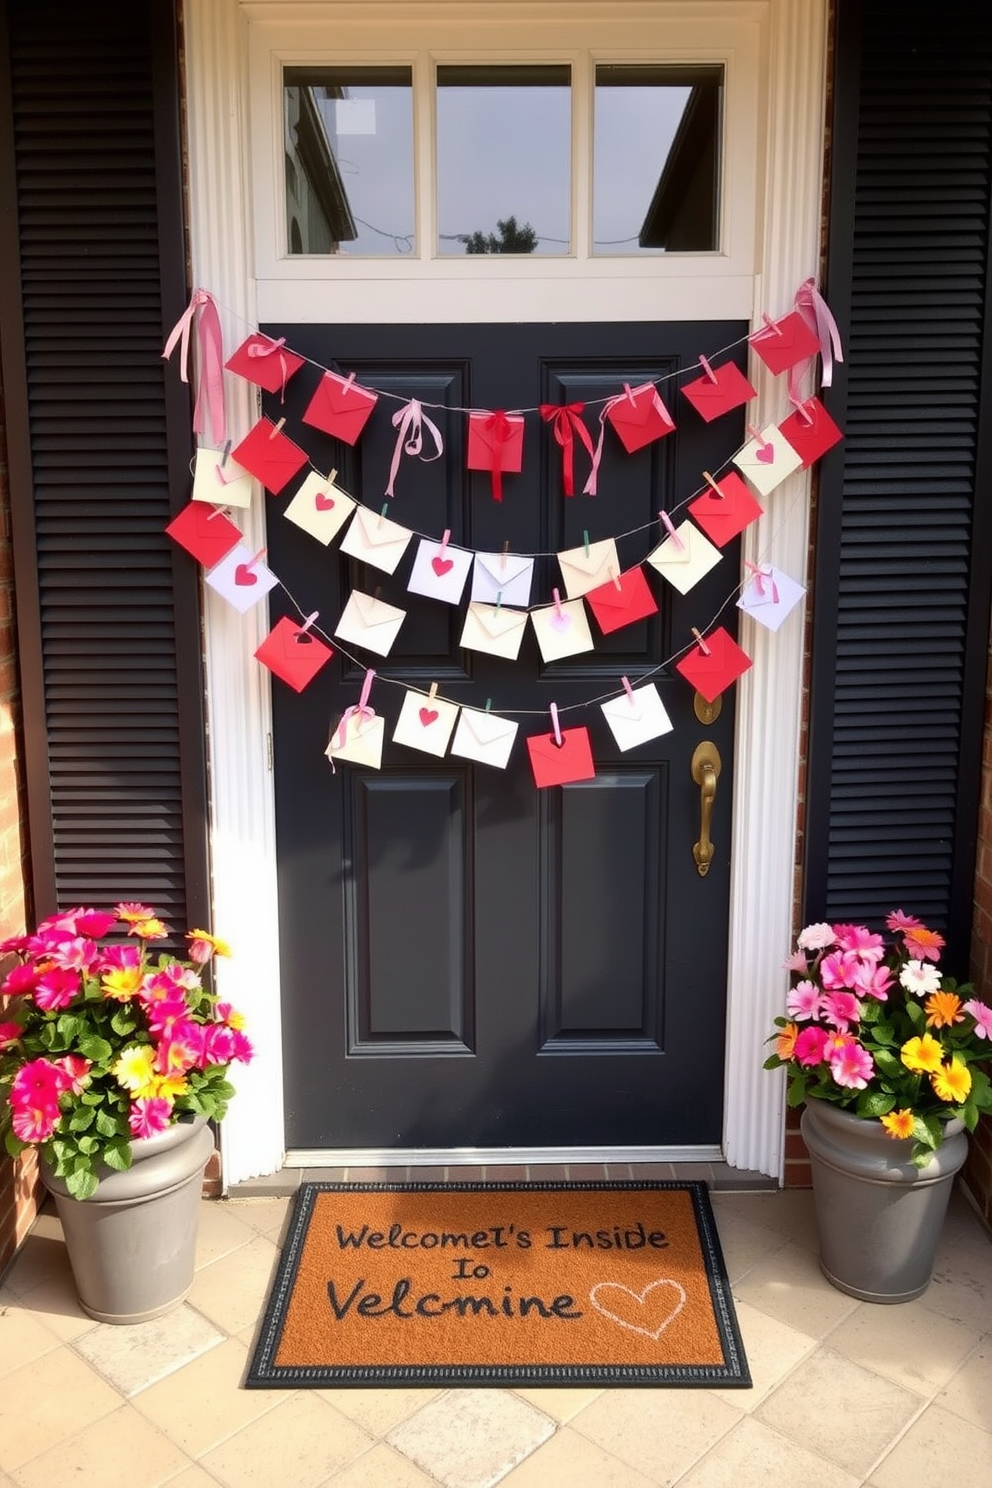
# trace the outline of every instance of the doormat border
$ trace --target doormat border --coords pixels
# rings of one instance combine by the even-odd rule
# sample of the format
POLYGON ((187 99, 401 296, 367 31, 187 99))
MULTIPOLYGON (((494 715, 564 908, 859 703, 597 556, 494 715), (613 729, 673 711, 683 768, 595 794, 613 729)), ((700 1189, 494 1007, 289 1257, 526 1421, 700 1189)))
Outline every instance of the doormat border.
POLYGON ((287 1238, 279 1261, 244 1388, 319 1388, 519 1386, 586 1387, 590 1386, 647 1387, 750 1388, 752 1384, 706 1182, 695 1180, 557 1180, 530 1182, 499 1181, 445 1182, 304 1182, 297 1190, 287 1238), (723 1365, 511 1365, 279 1366, 274 1362, 286 1310, 302 1256, 316 1197, 322 1193, 371 1193, 617 1191, 660 1191, 683 1191, 690 1195, 709 1288, 713 1315, 724 1356, 723 1365))

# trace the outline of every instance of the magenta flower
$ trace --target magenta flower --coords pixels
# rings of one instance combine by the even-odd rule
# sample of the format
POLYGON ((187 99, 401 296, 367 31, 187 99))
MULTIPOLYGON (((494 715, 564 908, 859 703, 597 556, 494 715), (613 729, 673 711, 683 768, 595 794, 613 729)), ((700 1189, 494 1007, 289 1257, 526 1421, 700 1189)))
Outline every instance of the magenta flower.
POLYGON ((0 1050, 11 1047, 20 1039, 23 1031, 21 1025, 15 1022, 1 1022, 0 1027, 0 1050))
POLYGON ((851 951, 837 951, 825 956, 820 967, 820 976, 825 989, 829 990, 855 987, 861 963, 857 954, 851 951))
POLYGON ((235 1044, 234 1030, 223 1024, 212 1024, 204 1028, 204 1054, 208 1063, 226 1064, 234 1058, 235 1044))
POLYGON ((838 1085, 853 1089, 864 1089, 874 1073, 874 1065, 871 1055, 855 1039, 849 1039, 828 1058, 832 1076, 838 1085))
POLYGON ((80 1095, 89 1083, 88 1074, 91 1067, 91 1061, 80 1056, 67 1055, 53 1062, 63 1075, 63 1089, 70 1091, 75 1095, 80 1095))
POLYGON ((91 909, 82 909, 75 912, 75 933, 98 940, 106 935, 117 922, 116 915, 91 909))
POLYGON ((801 974, 805 974, 809 968, 807 959, 805 955, 800 949, 790 954, 790 955, 783 964, 783 969, 792 972, 797 972, 801 974))
POLYGON ((900 909, 890 912, 886 919, 887 928, 892 931, 898 931, 911 930, 922 926, 922 922, 914 916, 906 914, 900 909))
POLYGON ((823 1016, 824 1020, 837 1030, 846 1033, 851 1023, 860 1021, 860 1009, 857 997, 849 991, 835 990, 824 993, 822 998, 823 1016))
POLYGON ((0 988, 0 995, 7 996, 14 996, 22 994, 32 995, 41 973, 41 968, 29 962, 14 966, 0 988))
POLYGON ((0 942, 0 957, 12 953, 23 954, 27 946, 28 936, 23 934, 8 937, 0 942))
POLYGON ((120 944, 106 948, 103 953, 100 970, 131 970, 137 968, 141 963, 141 947, 133 944, 120 944))
POLYGON ((802 1021, 817 1017, 819 1012, 821 995, 817 986, 810 980, 806 979, 801 981, 789 992, 786 1005, 787 1015, 798 1021, 802 1021))
POLYGON ((51 958, 54 965, 65 969, 76 970, 89 973, 99 958, 99 948, 95 941, 81 937, 75 937, 60 943, 52 952, 51 958))
POLYGON ((879 1001, 887 1001, 889 989, 894 985, 895 979, 890 968, 884 965, 874 965, 867 962, 862 964, 855 981, 855 990, 859 996, 870 996, 879 1001))
POLYGON ((34 999, 38 1007, 45 1011, 60 1010, 68 1007, 81 990, 81 980, 78 972, 53 966, 40 977, 34 992, 34 999))
POLYGON ((187 1020, 176 1024, 175 1029, 160 1041, 155 1055, 154 1066, 159 1075, 182 1074, 200 1063, 205 1044, 202 1027, 187 1020))
POLYGON ((876 962, 883 957, 885 949, 883 938, 879 935, 869 931, 866 926, 850 925, 835 925, 838 948, 842 950, 855 952, 863 960, 876 962))
POLYGON ((13 1108, 11 1122, 13 1133, 21 1141, 27 1143, 38 1143, 47 1141, 53 1134, 60 1118, 58 1105, 27 1103, 13 1108))
POLYGON ((797 1037, 793 1054, 798 1063, 806 1067, 812 1067, 824 1061, 824 1050, 828 1036, 825 1030, 815 1025, 803 1030, 797 1037))
POLYGON ((978 1037, 992 1040, 992 1008, 976 999, 971 999, 963 1004, 963 1011, 971 1015, 975 1020, 976 1026, 974 1031, 978 1037))
POLYGON ((804 950, 822 950, 833 946, 836 941, 834 929, 831 925, 822 922, 810 925, 801 930, 797 938, 797 945, 804 950))
POLYGON ((149 1030, 156 1035, 171 1037, 178 1026, 185 1025, 188 1020, 189 1010, 184 1000, 174 997, 170 999, 163 998, 146 1004, 149 1030))
POLYGON ((132 1101, 129 1114, 129 1126, 132 1136, 139 1138, 148 1138, 164 1130, 170 1125, 172 1110, 171 1102, 161 1097, 143 1097, 132 1101))
POLYGON ((22 1065, 15 1075, 11 1086, 10 1103, 14 1109, 30 1106, 48 1106, 58 1108, 58 1099, 63 1090, 67 1088, 65 1074, 56 1064, 44 1058, 39 1058, 22 1065))
POLYGON ((247 1036, 241 1030, 233 1029, 234 1041, 234 1059, 246 1064, 254 1057, 254 1048, 247 1036))

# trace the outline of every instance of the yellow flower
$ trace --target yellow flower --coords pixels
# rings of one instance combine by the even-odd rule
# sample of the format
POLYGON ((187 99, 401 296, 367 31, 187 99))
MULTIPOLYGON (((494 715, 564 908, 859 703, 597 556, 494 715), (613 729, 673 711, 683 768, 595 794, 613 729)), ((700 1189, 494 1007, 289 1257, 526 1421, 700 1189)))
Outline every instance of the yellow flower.
MULTIPOLYGON (((792 1057, 799 1029, 795 1022, 787 1022, 777 1037, 776 1042, 776 1055, 783 1060, 788 1060, 792 1057)), ((232 1027, 239 1026, 229 1020, 232 1027)), ((244 1021, 240 1019, 242 1026, 244 1021)))
POLYGON ((903 1139, 912 1136, 914 1124, 914 1117, 912 1111, 907 1108, 884 1115, 880 1118, 883 1126, 890 1137, 897 1139, 903 1139))
POLYGON ((102 989, 106 997, 118 1000, 125 1001, 136 995, 140 987, 143 973, 140 966, 130 967, 110 968, 104 974, 101 981, 102 989))
POLYGON ((926 1000, 927 1026, 938 1028, 949 1026, 956 1022, 963 1021, 963 1016, 960 1012, 961 1004, 960 998, 955 993, 938 991, 931 994, 926 1000))
POLYGON ((903 1063, 913 1073, 932 1073, 940 1070, 942 1062, 942 1048, 939 1042, 926 1032, 922 1037, 914 1037, 907 1041, 900 1050, 900 1056, 903 1063))
POLYGON ((158 1093, 152 1088, 157 1078, 154 1069, 154 1050, 148 1045, 125 1048, 112 1068, 112 1073, 120 1085, 131 1093, 134 1098, 143 1098, 158 1093))
POLYGON ((143 940, 164 939, 168 934, 167 926, 157 917, 150 917, 132 923, 129 933, 143 940))
POLYGON ((972 1078, 968 1067, 955 1056, 949 1062, 931 1076, 931 1082, 938 1099, 952 1105, 960 1105, 967 1097, 972 1087, 972 1078))
POLYGON ((188 1093, 188 1082, 182 1075, 153 1075, 151 1083, 153 1087, 150 1093, 155 1096, 165 1099, 171 1103, 177 1098, 188 1093))

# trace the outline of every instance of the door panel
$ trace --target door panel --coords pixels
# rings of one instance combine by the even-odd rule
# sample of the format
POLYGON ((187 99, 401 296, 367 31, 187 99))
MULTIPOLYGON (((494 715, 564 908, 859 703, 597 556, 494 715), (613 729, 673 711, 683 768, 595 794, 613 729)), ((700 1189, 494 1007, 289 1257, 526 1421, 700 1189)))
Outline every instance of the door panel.
MULTIPOLYGON (((718 1144, 721 1134, 733 698, 705 729, 693 714, 691 690, 670 666, 653 677, 676 727, 665 737, 621 755, 595 701, 639 679, 709 626, 737 583, 736 549, 684 598, 651 572, 660 614, 604 638, 597 633, 595 651, 545 666, 529 629, 516 663, 458 649, 465 604, 453 607, 406 592, 416 540, 393 577, 355 563, 279 519, 289 494, 268 503, 270 560, 303 614, 320 608, 319 626, 330 633, 353 585, 408 610, 392 656, 338 655, 301 695, 273 684, 276 795, 283 971, 289 1006, 285 1042, 289 1148, 718 1144), (437 760, 388 742, 403 694, 386 677, 427 690, 436 681, 443 697, 515 716, 522 727, 506 772, 452 758, 437 760), (537 792, 523 738, 548 729, 551 701, 592 732, 596 780, 537 792), (366 664, 378 672, 371 703, 388 722, 382 772, 341 764, 333 775, 322 753, 336 718, 356 698, 366 664), (717 858, 704 879, 692 863, 701 806, 688 761, 701 738, 713 738, 723 758, 714 826, 717 858)), ((710 428, 663 386, 678 432, 630 456, 607 430, 598 496, 563 498, 560 449, 535 413, 527 416, 523 473, 505 478, 503 503, 492 502, 488 475, 465 471, 464 416, 445 408, 512 408, 604 398, 625 381, 657 380, 743 335, 745 326, 679 324, 266 327, 319 364, 337 366, 371 387, 445 407, 427 410, 444 433, 445 455, 429 464, 403 457, 388 515, 417 532, 477 550, 538 553, 532 603, 548 602, 560 579, 554 552, 618 534, 622 567, 640 563, 660 538, 659 509, 674 510, 740 445, 743 420, 725 417, 710 428)), ((344 447, 298 421, 319 374, 308 366, 268 406, 323 472, 335 467, 343 487, 375 511, 381 507, 395 438, 391 417, 400 404, 383 396, 356 448, 344 447)), ((578 486, 589 459, 576 449, 578 486)), ((719 617, 733 630, 733 603, 719 617)))

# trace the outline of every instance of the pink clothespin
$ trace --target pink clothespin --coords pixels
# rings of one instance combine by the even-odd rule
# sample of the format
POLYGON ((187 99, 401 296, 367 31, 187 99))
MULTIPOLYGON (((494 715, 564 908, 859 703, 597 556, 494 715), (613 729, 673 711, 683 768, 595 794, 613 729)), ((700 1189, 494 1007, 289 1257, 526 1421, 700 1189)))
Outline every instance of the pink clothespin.
POLYGON ((286 418, 282 417, 274 426, 269 436, 270 440, 274 440, 276 436, 280 433, 286 422, 286 418))
POLYGON ((299 634, 302 635, 308 632, 319 616, 319 611, 314 611, 305 619, 299 629, 299 634))
POLYGON ((762 317, 766 329, 780 337, 783 335, 780 327, 768 314, 763 312, 762 317))
POLYGON ((678 533, 668 514, 663 510, 659 512, 659 519, 665 528, 669 536, 679 551, 685 551, 685 546, 678 533))
POLYGON ((552 723, 555 745, 560 748, 563 747, 563 740, 560 728, 559 722, 557 705, 553 701, 550 705, 550 712, 552 723))
POLYGON ((637 705, 630 682, 626 676, 622 676, 621 681, 625 692, 632 707, 637 705))
POLYGON ((552 590, 553 596, 553 600, 556 614, 559 618, 563 615, 560 591, 556 588, 552 590))
POLYGON ((611 564, 610 575, 615 586, 618 591, 622 593, 622 585, 620 577, 616 569, 611 564))
POLYGON ((246 563, 242 566, 246 569, 253 569, 266 555, 267 549, 263 547, 246 563))
POLYGON ((726 498, 720 486, 709 472, 703 469, 702 474, 704 479, 716 495, 716 496, 722 500, 726 498))
POLYGON ((718 383, 718 379, 706 357, 700 354, 699 362, 709 380, 715 384, 718 383))
POLYGON ((809 400, 803 400, 801 397, 795 396, 790 391, 790 399, 799 415, 808 427, 812 426, 814 422, 813 416, 809 411, 808 406, 809 400))
POLYGON ((710 656, 711 652, 699 630, 692 626, 692 633, 703 655, 710 656))

